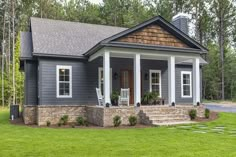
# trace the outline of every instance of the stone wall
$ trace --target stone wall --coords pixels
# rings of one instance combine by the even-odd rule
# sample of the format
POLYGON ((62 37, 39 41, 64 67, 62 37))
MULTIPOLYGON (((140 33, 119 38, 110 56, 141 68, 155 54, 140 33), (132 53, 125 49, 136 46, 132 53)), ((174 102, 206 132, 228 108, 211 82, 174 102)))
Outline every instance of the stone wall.
POLYGON ((88 122, 95 125, 100 126, 104 126, 104 107, 92 106, 87 106, 86 109, 86 117, 88 122))
POLYGON ((38 108, 37 120, 37 124, 40 126, 42 125, 46 125, 46 122, 49 121, 52 123, 50 124, 57 124, 62 116, 64 115, 68 115, 69 119, 68 120, 69 124, 71 122, 76 122, 76 118, 79 116, 85 117, 85 112, 86 114, 85 107, 86 106, 72 105, 39 105, 38 108))
POLYGON ((36 124, 37 120, 37 106, 33 105, 24 105, 23 112, 23 117, 24 123, 29 125, 32 124, 36 124))
POLYGON ((157 114, 170 114, 182 114, 189 115, 189 111, 196 108, 198 117, 204 117, 205 110, 204 106, 180 105, 174 107, 164 106, 145 106, 137 107, 129 106, 131 107, 126 106, 118 107, 108 107, 110 108, 95 106, 89 106, 67 105, 40 105, 36 106, 24 106, 23 115, 25 125, 26 124, 31 124, 46 125, 46 122, 49 121, 53 124, 57 124, 63 115, 69 115, 69 122, 76 122, 76 117, 81 116, 87 119, 89 123, 96 125, 105 127, 108 126, 113 126, 113 119, 116 115, 120 116, 122 121, 122 125, 129 125, 128 117, 132 115, 136 115, 138 119, 138 123, 146 124, 145 116, 142 116, 141 111, 148 109, 154 110, 158 111, 157 114))

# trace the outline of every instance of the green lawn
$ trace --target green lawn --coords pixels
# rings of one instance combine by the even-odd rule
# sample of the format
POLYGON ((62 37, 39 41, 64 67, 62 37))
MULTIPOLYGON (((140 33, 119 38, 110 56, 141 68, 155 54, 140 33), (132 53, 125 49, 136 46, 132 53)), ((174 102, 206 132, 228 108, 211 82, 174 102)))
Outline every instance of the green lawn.
POLYGON ((4 109, 0 110, 0 157, 5 157, 18 156, 22 157, 33 156, 37 157, 45 156, 49 157, 92 156, 152 156, 165 157, 169 156, 182 157, 190 157, 194 156, 201 157, 214 156, 225 157, 229 156, 234 157, 236 156, 236 114, 228 114, 224 113, 220 114, 220 118, 216 121, 199 125, 171 127, 159 127, 133 129, 122 129, 118 130, 110 129, 74 129, 76 128, 66 129, 38 128, 33 128, 25 126, 15 126, 8 123, 8 110, 4 109))

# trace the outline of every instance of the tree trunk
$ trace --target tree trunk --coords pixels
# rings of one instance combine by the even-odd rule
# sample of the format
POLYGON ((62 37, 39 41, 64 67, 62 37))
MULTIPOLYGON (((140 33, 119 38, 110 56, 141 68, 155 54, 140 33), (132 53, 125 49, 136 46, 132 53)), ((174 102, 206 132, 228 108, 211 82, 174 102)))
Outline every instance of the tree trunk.
POLYGON ((15 49, 14 51, 15 47, 15 25, 14 27, 15 21, 14 22, 15 18, 15 5, 14 7, 15 3, 14 0, 12 0, 12 35, 13 33, 12 40, 12 68, 13 66, 12 73, 12 81, 13 85, 12 83, 13 87, 13 102, 12 102, 14 106, 16 104, 15 97, 15 60, 14 53, 15 49))
POLYGON ((3 107, 5 106, 4 93, 4 87, 5 89, 4 84, 4 79, 5 81, 4 76, 4 63, 5 49, 5 26, 6 16, 5 5, 6 5, 4 1, 3 4, 4 2, 4 7, 3 22, 3 26, 2 31, 3 29, 3 33, 2 37, 3 35, 2 44, 2 103, 3 107))
POLYGON ((220 54, 221 72, 221 99, 223 100, 225 99, 224 88, 224 23, 223 19, 224 21, 223 17, 224 19, 223 15, 223 11, 221 11, 220 18, 220 25, 219 36, 220 34, 219 39, 220 54))

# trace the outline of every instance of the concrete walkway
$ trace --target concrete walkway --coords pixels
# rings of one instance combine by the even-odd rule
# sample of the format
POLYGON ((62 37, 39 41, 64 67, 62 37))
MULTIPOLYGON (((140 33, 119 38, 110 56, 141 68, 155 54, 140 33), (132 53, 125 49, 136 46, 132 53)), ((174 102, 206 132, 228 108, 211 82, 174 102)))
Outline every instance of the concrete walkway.
POLYGON ((207 108, 213 111, 220 112, 227 112, 236 113, 236 106, 234 105, 227 105, 223 104, 209 103, 204 103, 206 107, 207 108))

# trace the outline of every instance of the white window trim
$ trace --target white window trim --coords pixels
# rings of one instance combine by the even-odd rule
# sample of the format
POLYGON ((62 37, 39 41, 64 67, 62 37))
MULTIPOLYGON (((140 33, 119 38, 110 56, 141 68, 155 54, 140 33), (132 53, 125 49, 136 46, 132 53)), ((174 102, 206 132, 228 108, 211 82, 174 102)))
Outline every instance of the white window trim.
MULTIPOLYGON (((99 67, 98 70, 98 87, 102 92, 101 87, 101 71, 103 71, 103 67, 99 67)), ((112 68, 110 68, 110 91, 112 94, 112 68)))
POLYGON ((181 71, 181 97, 184 98, 192 98, 192 72, 190 71, 181 71), (183 75, 185 74, 189 74, 190 76, 190 95, 184 95, 183 84, 183 75))
POLYGON ((161 74, 161 70, 149 70, 149 91, 152 92, 152 73, 159 73, 159 82, 160 80, 159 84, 159 88, 160 94, 159 92, 159 97, 162 97, 162 90, 161 92, 162 88, 161 74))
POLYGON ((57 69, 56 74, 57 91, 57 98, 72 98, 72 66, 58 65, 57 64, 56 71, 57 69), (69 90, 70 94, 71 95, 59 95, 59 69, 69 69, 69 74, 70 74, 69 78, 70 76, 69 80, 70 86, 70 92, 69 90))

